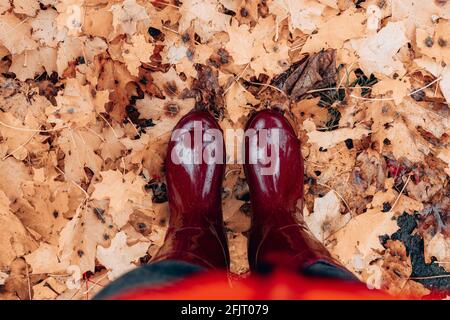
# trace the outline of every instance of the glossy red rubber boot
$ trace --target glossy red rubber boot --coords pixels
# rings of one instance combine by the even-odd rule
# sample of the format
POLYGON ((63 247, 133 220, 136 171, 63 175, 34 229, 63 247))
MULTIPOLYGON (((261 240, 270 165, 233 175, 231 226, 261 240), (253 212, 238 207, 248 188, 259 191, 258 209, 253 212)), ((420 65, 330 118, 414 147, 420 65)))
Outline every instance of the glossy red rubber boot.
POLYGON ((245 148, 245 163, 244 168, 249 188, 253 214, 252 219, 252 226, 249 237, 249 263, 252 271, 261 270, 262 265, 276 266, 296 270, 303 269, 317 261, 321 261, 338 266, 338 263, 333 260, 325 247, 310 233, 302 219, 304 166, 299 141, 292 127, 286 118, 278 112, 270 110, 263 110, 252 116, 247 123, 246 135, 251 137, 246 139, 245 148), (259 133, 266 132, 267 140, 272 145, 264 149, 264 138, 259 133), (258 143, 250 143, 252 137, 256 137, 258 143), (259 155, 258 159, 251 161, 251 156, 259 155))
POLYGON ((168 148, 166 160, 166 173, 170 214, 169 226, 164 243, 152 261, 153 262, 164 260, 179 260, 188 262, 208 268, 229 268, 229 256, 226 236, 224 231, 221 204, 221 187, 224 173, 225 149, 222 132, 218 124, 212 116, 206 111, 192 111, 183 117, 175 127, 168 148), (218 150, 214 155, 222 160, 216 161, 204 157, 205 148, 218 150), (216 141, 203 134, 210 129, 214 129, 221 134, 216 141))

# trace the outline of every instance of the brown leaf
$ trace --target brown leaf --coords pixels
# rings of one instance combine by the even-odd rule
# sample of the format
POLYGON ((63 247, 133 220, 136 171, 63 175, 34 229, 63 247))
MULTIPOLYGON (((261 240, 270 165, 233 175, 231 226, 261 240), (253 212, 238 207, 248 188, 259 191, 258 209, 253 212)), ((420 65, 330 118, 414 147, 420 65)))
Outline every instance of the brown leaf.
POLYGON ((294 64, 285 72, 275 78, 273 84, 289 95, 292 100, 297 101, 301 98, 310 90, 322 88, 336 83, 336 49, 328 49, 318 53, 304 58, 301 61, 294 64))
POLYGON ((154 84, 154 80, 151 74, 151 71, 143 67, 139 67, 139 80, 138 84, 142 91, 152 96, 159 97, 157 98, 164 99, 164 95, 158 87, 154 84))
POLYGON ((222 116, 224 112, 224 107, 223 90, 218 81, 218 72, 208 66, 200 64, 196 64, 195 66, 197 73, 197 78, 193 82, 191 90, 185 91, 182 94, 182 98, 187 98, 194 97, 196 100, 196 108, 206 109, 211 111, 218 117, 222 116))
POLYGON ((121 122, 125 117, 126 113, 125 109, 127 105, 129 105, 131 96, 136 95, 136 88, 137 86, 134 81, 136 79, 130 75, 125 65, 117 61, 113 61, 106 53, 95 57, 95 67, 98 73, 98 79, 97 90, 110 90, 110 101, 106 108, 110 116, 116 121, 121 122))
POLYGON ((10 268, 11 271, 9 277, 5 283, 5 289, 6 291, 15 293, 21 300, 31 300, 33 295, 32 289, 28 287, 28 281, 29 281, 27 273, 27 268, 25 260, 21 258, 18 258, 11 263, 10 268))

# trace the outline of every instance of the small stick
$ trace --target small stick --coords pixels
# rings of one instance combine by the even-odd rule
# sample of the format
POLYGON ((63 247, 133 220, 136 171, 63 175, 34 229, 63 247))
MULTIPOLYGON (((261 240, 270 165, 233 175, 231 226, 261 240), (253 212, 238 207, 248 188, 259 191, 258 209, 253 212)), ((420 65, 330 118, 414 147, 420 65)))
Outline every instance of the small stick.
POLYGON ((349 211, 350 214, 352 211, 349 206, 345 199, 335 190, 331 187, 325 184, 323 184, 319 182, 317 182, 317 184, 328 188, 331 190, 342 200, 349 211))
POLYGON ((61 128, 56 128, 45 130, 35 129, 29 128, 25 128, 15 127, 7 124, 1 121, 0 120, 0 125, 1 125, 8 128, 20 131, 28 132, 45 133, 53 132, 61 130, 69 127, 70 126, 59 127, 61 128))
POLYGON ((393 210, 400 198, 403 193, 403 192, 408 184, 411 178, 411 174, 409 174, 407 180, 404 185, 400 192, 391 208, 388 212, 389 213, 393 211, 393 210))

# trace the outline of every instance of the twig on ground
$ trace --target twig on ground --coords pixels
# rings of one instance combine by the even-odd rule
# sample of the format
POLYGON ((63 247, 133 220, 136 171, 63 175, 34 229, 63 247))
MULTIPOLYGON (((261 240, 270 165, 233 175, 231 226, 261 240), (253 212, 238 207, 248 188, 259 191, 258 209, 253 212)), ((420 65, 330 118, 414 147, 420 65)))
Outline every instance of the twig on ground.
POLYGON ((70 126, 65 126, 58 128, 49 129, 45 130, 36 129, 28 128, 22 128, 9 125, 1 121, 0 120, 0 125, 4 126, 5 127, 19 131, 27 132, 46 133, 58 131, 69 127, 70 126))
MULTIPOLYGON (((395 98, 370 98, 360 97, 353 94, 351 94, 350 97, 361 100, 370 101, 395 101, 395 98)), ((435 83, 440 81, 441 79, 442 81, 442 77, 440 76, 428 84, 423 87, 416 90, 415 90, 407 95, 407 96, 411 96, 421 91, 422 91, 431 86, 435 83)))
POLYGON ((391 208, 388 212, 388 213, 392 212, 396 205, 403 193, 403 192, 408 184, 411 178, 411 174, 409 174, 407 180, 403 186, 401 190, 393 204, 391 208))

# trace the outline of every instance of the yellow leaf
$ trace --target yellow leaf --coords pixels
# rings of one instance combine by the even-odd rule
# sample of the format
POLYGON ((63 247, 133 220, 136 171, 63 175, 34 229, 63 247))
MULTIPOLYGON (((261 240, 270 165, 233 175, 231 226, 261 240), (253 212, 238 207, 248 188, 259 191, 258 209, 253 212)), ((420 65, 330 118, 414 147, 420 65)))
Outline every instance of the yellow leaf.
POLYGON ((241 85, 238 83, 233 83, 227 93, 225 98, 228 114, 231 120, 235 123, 239 120, 239 118, 248 114, 250 110, 247 106, 247 104, 251 105, 255 105, 259 103, 259 101, 241 85))
POLYGON ((123 57, 128 69, 133 76, 138 76, 141 63, 146 63, 150 62, 150 57, 153 52, 154 46, 152 43, 148 43, 143 35, 139 34, 140 35, 133 35, 131 39, 131 44, 125 43, 123 45, 122 53, 123 57))
POLYGON ((124 175, 118 171, 109 170, 101 172, 102 181, 94 185, 95 190, 92 194, 92 199, 103 200, 109 199, 109 204, 110 212, 113 217, 114 222, 120 227, 124 226, 127 222, 132 211, 131 204, 143 205, 145 197, 148 197, 144 190, 145 182, 141 177, 132 172, 130 172, 124 175))
POLYGON ((341 14, 331 18, 321 25, 317 33, 309 36, 305 44, 302 48, 301 53, 310 53, 317 52, 323 49, 332 48, 340 49, 345 42, 354 38, 359 38, 364 35, 365 27, 363 23, 366 19, 364 14, 355 10, 352 7, 341 14))
POLYGON ((411 85, 408 76, 401 79, 393 79, 384 77, 372 87, 372 94, 380 94, 385 95, 389 92, 393 93, 391 96, 394 100, 395 104, 400 104, 404 99, 404 98, 410 94, 410 89, 411 85))
POLYGON ((117 233, 111 243, 110 247, 106 248, 99 246, 97 250, 97 260, 109 270, 108 275, 109 280, 113 280, 135 267, 134 262, 145 255, 150 244, 150 242, 139 242, 131 246, 127 246, 127 237, 124 231, 117 233))

